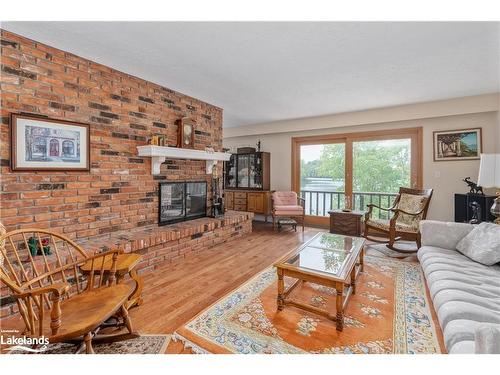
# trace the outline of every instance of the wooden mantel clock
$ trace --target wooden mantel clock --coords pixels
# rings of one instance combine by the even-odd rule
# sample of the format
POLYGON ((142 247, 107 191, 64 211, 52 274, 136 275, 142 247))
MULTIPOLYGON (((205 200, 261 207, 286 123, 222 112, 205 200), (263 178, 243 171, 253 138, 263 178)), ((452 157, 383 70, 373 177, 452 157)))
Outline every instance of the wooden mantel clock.
POLYGON ((177 120, 178 130, 178 134, 177 147, 182 148, 187 148, 194 149, 194 128, 195 122, 186 117, 181 119, 177 120))

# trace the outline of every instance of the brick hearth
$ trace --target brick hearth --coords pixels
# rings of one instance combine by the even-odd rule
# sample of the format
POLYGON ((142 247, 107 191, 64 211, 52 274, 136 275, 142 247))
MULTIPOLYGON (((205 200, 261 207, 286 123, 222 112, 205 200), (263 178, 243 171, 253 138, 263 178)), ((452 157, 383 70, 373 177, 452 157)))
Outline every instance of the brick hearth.
MULTIPOLYGON (((219 244, 235 239, 252 232, 252 225, 253 213, 229 211, 222 218, 201 218, 161 227, 154 225, 147 226, 125 231, 119 231, 83 240, 76 241, 83 249, 91 254, 97 252, 118 248, 127 253, 138 253, 142 255, 142 260, 137 267, 139 275, 152 272, 156 269, 169 263, 177 262, 211 248, 219 244)), ((0 287, 0 317, 6 317, 17 313, 18 308, 7 287, 3 283, 0 287)), ((55 255, 48 256, 49 263, 55 266, 56 262, 55 255)), ((38 257, 39 267, 43 269, 44 263, 43 257, 38 257)))
POLYGON ((202 218, 183 222, 161 227, 154 225, 138 228, 131 230, 115 232, 106 236, 100 236, 85 240, 77 241, 86 251, 100 251, 112 248, 118 248, 127 253, 134 252, 144 255, 138 267, 139 273, 147 272, 167 263, 179 260, 234 238, 239 237, 252 231, 252 225, 253 213, 229 211, 221 218, 202 218))

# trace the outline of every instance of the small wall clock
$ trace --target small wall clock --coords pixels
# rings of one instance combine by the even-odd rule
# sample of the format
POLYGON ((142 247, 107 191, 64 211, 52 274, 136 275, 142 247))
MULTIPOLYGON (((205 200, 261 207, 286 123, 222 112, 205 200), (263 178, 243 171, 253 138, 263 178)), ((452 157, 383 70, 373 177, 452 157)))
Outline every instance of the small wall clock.
POLYGON ((177 121, 178 129, 178 138, 177 147, 184 148, 194 148, 194 128, 195 122, 188 118, 183 118, 177 121))

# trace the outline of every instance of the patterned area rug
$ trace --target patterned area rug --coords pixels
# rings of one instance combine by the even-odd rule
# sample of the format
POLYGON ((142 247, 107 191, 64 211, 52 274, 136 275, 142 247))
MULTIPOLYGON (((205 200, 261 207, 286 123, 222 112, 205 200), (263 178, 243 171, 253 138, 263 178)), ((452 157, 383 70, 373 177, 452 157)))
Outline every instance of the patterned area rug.
MULTIPOLYGON (((96 354, 164 354, 171 339, 171 335, 140 335, 142 336, 132 339, 113 343, 101 344, 94 344, 93 347, 96 354)), ((50 344, 47 349, 37 354, 74 354, 77 349, 75 345, 60 343, 50 344)), ((25 351, 19 350, 11 351, 11 354, 32 354, 25 351)))
POLYGON ((377 243, 371 243, 367 244, 365 248, 365 252, 369 254, 369 251, 375 251, 392 258, 396 258, 403 259, 412 256, 416 259, 416 253, 418 249, 416 246, 415 242, 399 241, 395 245, 402 251, 395 251, 387 248, 386 244, 382 243, 383 244, 377 243))
MULTIPOLYGON (((343 332, 336 331, 335 322, 323 317, 288 305, 279 313, 276 308, 277 284, 276 270, 272 267, 267 269, 205 310, 174 333, 173 340, 181 340, 185 346, 197 353, 330 353, 380 353, 440 353, 442 338, 432 313, 425 287, 423 275, 419 264, 383 257, 365 256, 365 271, 358 276, 356 295, 352 296, 348 304, 343 332)), ((311 283, 305 283, 292 292, 293 298, 330 311, 335 312, 335 290, 311 283)), ((285 279, 287 285, 294 281, 285 279)))

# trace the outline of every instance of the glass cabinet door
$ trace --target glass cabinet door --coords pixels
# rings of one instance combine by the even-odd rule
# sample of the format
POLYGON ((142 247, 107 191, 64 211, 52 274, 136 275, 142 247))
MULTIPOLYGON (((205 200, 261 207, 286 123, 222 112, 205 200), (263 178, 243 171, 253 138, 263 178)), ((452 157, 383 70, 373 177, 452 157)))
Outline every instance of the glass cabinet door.
POLYGON ((262 153, 257 153, 250 156, 249 163, 249 188, 262 189, 262 153))
POLYGON ((225 177, 224 184, 225 188, 235 188, 236 186, 236 155, 231 155, 230 160, 226 162, 224 166, 225 170, 225 177))
POLYGON ((238 181, 237 183, 237 187, 242 188, 248 188, 249 186, 249 177, 250 159, 250 155, 246 154, 241 154, 243 155, 237 155, 237 177, 238 181))

